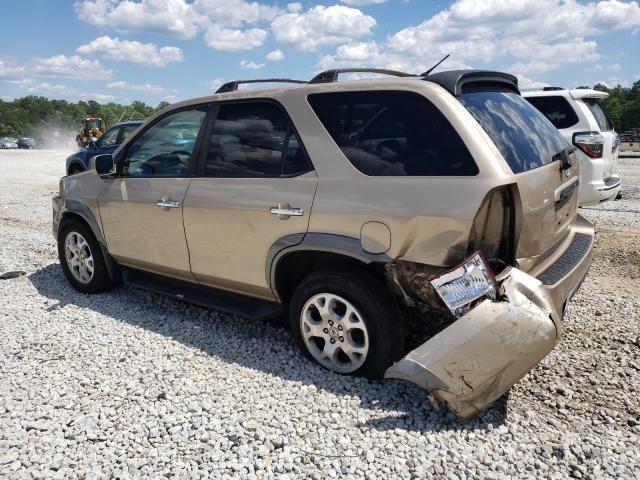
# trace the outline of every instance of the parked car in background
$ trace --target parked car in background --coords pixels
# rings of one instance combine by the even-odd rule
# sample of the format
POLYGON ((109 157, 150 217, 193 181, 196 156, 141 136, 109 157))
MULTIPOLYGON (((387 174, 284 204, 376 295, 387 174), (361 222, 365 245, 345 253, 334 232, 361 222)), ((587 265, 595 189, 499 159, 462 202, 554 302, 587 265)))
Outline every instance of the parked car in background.
POLYGON ((37 143, 34 139, 26 137, 22 137, 24 138, 19 138, 17 141, 18 148, 23 149, 34 149, 37 147, 37 143))
POLYGON ((627 153, 640 153, 640 133, 632 130, 624 133, 620 135, 620 155, 622 156, 627 153))
POLYGON ((0 149, 17 149, 18 147, 17 140, 12 138, 7 137, 4 137, 0 138, 0 149))
POLYGON ((66 169, 67 175, 72 175, 86 171, 89 167, 89 160, 95 155, 112 153, 125 140, 144 122, 142 121, 128 121, 114 125, 94 142, 90 142, 86 148, 82 148, 75 152, 66 159, 66 169))
POLYGON ((556 87, 547 87, 542 90, 522 92, 522 95, 549 119, 569 144, 576 147, 580 165, 579 206, 588 206, 615 199, 621 189, 621 180, 618 174, 617 163, 619 152, 619 139, 606 112, 599 102, 608 97, 608 93, 582 88, 569 90, 556 87))
POLYGON ((225 83, 215 95, 174 104, 152 117, 111 155, 96 155, 87 174, 61 179, 59 192, 53 200, 53 228, 63 273, 74 288, 84 293, 98 293, 121 281, 195 303, 260 319, 288 313, 292 334, 305 356, 339 374, 406 379, 426 388, 463 418, 473 417, 483 411, 551 351, 561 335, 563 313, 590 266, 595 227, 577 212, 578 167, 576 154, 542 114, 520 96, 516 78, 504 73, 469 70, 417 75, 386 71, 397 78, 338 81, 338 74, 363 69, 323 72, 312 80, 292 87, 236 91, 240 82, 225 83), (412 351, 404 350, 406 312, 430 322, 447 315, 450 325, 412 351))

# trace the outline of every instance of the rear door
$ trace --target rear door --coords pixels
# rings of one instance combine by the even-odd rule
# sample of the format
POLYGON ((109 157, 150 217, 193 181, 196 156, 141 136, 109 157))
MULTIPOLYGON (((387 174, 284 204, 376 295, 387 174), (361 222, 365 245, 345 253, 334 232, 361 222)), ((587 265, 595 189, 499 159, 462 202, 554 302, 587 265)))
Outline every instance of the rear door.
POLYGON ((317 177, 295 130, 283 108, 273 101, 221 102, 197 176, 191 183, 184 202, 184 222, 193 275, 202 284, 273 300, 273 294, 266 279, 266 269, 269 250, 281 238, 292 235, 300 240, 307 230, 317 182, 317 177))
POLYGON ((572 148, 545 116, 516 93, 491 91, 465 93, 459 99, 481 125, 501 153, 516 177, 523 211, 521 234, 516 256, 521 258, 542 257, 565 239, 577 214, 578 169, 576 156, 572 148))
POLYGON ((165 115, 149 126, 118 155, 118 173, 116 178, 106 180, 99 197, 99 205, 102 223, 109 251, 116 260, 123 265, 138 268, 173 277, 193 280, 190 270, 189 257, 183 226, 182 203, 195 170, 196 143, 209 105, 191 107, 165 115))

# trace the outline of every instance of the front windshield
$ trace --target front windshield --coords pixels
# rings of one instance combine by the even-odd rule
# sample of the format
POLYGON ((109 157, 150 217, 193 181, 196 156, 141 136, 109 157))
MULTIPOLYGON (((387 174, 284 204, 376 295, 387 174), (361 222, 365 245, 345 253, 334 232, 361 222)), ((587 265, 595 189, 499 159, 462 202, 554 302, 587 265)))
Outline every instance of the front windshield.
POLYGON ((459 98, 461 102, 480 124, 500 151, 514 173, 520 173, 534 169, 553 162, 569 145, 549 120, 540 112, 516 93, 493 91, 481 91, 464 94, 459 98))
POLYGON ((87 120, 87 127, 90 128, 95 128, 99 129, 100 127, 100 120, 98 119, 90 119, 92 120, 87 120))

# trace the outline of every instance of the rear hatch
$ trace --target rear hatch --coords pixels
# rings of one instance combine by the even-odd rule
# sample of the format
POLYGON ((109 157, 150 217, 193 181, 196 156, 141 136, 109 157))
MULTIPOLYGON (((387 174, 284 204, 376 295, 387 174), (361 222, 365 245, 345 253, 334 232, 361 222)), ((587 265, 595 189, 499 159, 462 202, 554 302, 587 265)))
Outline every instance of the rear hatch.
POLYGON ((545 116, 515 92, 501 91, 471 91, 460 96, 459 100, 476 119, 496 146, 515 175, 520 198, 522 213, 520 233, 516 253, 520 268, 528 272, 554 252, 567 236, 577 215, 578 162, 574 150, 545 116))

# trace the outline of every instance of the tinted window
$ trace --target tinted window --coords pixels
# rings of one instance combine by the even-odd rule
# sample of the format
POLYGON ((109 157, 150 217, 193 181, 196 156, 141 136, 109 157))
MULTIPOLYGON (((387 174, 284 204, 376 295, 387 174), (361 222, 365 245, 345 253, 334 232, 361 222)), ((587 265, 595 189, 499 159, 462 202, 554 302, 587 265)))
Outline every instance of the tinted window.
POLYGON ((119 128, 113 128, 105 132, 96 142, 97 147, 106 147, 111 146, 116 144, 119 131, 119 128))
POLYGON ((362 173, 373 176, 449 176, 474 175, 478 173, 477 167, 463 142, 442 113, 423 96, 410 92, 388 91, 366 91, 330 93, 309 95, 308 101, 320 120, 349 161, 362 173))
POLYGON ((121 130, 121 134, 120 143, 122 143, 140 126, 138 125, 125 125, 127 126, 123 126, 121 130))
POLYGON ((309 170, 304 152, 296 135, 283 112, 274 104, 266 102, 254 102, 250 103, 229 103, 221 105, 214 125, 205 166, 205 175, 217 177, 278 177, 282 175, 296 175, 309 170))
POLYGON ((192 156, 198 134, 208 108, 203 106, 189 110, 179 111, 162 118, 150 127, 127 148, 122 169, 122 175, 129 176, 184 176, 192 173, 192 156))
POLYGON ((578 123, 579 120, 574 110, 567 100, 563 97, 557 96, 550 96, 546 97, 530 97, 525 99, 528 101, 547 117, 555 127, 559 129, 568 128, 578 123))
POLYGON ((584 102, 588 107, 594 116, 599 127, 601 131, 608 131, 612 130, 612 125, 610 121, 608 116, 600 104, 596 99, 584 99, 584 102))
POLYGON ((554 126, 542 114, 519 95, 514 93, 492 91, 494 92, 475 92, 463 94, 459 99, 462 103, 481 125, 500 151, 514 173, 519 173, 543 166, 554 161, 556 156, 564 151, 569 146, 554 126))

